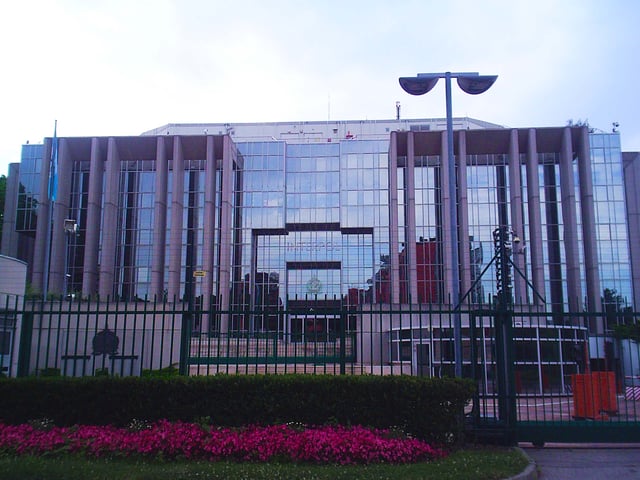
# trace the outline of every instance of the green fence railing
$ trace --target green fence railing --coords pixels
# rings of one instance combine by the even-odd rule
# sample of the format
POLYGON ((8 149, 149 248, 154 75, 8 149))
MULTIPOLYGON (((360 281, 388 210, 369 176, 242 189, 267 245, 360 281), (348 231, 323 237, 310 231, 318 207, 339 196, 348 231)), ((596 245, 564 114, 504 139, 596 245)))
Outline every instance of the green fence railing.
POLYGON ((284 373, 454 376, 457 370, 477 384, 477 393, 466 414, 476 430, 498 431, 527 441, 548 438, 591 438, 599 431, 618 432, 621 427, 628 438, 640 431, 640 337, 636 312, 550 312, 529 306, 509 305, 508 311, 490 303, 456 311, 433 305, 344 305, 340 299, 308 299, 292 302, 293 307, 207 309, 182 301, 67 300, 6 303, 0 311, 0 368, 5 376, 58 375, 74 377, 99 375, 140 376, 158 374, 204 375, 225 374, 277 374, 284 373), (580 432, 582 423, 593 430, 580 432))

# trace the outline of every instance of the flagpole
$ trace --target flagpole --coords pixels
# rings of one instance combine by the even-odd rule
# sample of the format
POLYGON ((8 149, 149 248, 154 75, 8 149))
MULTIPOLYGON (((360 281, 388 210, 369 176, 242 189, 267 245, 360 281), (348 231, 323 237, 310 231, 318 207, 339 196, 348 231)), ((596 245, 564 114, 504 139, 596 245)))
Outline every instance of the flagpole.
POLYGON ((58 181, 57 177, 58 163, 58 150, 57 127, 57 120, 54 121, 54 133, 52 141, 50 160, 49 171, 48 192, 47 192, 49 203, 47 236, 46 241, 44 265, 43 294, 44 301, 47 301, 49 284, 50 268, 50 254, 53 230, 53 220, 54 206, 57 194, 57 187, 58 181))

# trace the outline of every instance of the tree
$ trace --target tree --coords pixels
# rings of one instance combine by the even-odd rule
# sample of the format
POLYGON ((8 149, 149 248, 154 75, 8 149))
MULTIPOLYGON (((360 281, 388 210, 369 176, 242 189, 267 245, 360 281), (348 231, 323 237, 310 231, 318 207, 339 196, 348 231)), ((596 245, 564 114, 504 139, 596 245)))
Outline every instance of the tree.
POLYGON ((624 297, 618 293, 616 289, 605 288, 603 292, 602 302, 604 311, 606 315, 607 324, 607 328, 612 329, 617 325, 626 325, 634 323, 634 318, 632 314, 632 307, 628 305, 624 297))
POLYGON ((594 133, 595 129, 589 125, 588 119, 583 120, 579 118, 576 122, 572 119, 568 119, 570 120, 567 120, 567 126, 572 127, 580 127, 584 126, 588 128, 589 133, 594 133))

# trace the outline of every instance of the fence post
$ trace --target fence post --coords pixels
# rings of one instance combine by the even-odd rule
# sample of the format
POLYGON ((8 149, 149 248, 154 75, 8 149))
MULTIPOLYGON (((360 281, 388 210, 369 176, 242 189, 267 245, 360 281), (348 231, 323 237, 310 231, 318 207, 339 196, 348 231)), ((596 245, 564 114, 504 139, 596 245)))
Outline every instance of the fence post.
POLYGON ((31 354, 31 348, 33 325, 33 313, 27 312, 23 310, 22 319, 22 325, 20 331, 20 335, 18 351, 18 362, 16 376, 19 377, 24 377, 29 375, 30 360, 31 354))
MULTIPOLYGON (((193 313, 191 309, 185 311, 183 307, 181 318, 181 339, 180 348, 179 371, 179 375, 188 375, 188 362, 190 354, 190 347, 192 323, 192 317, 193 313)), ((175 309, 175 302, 174 307, 175 309)))
POLYGON ((340 370, 340 374, 345 376, 346 372, 346 337, 345 339, 346 333, 345 311, 343 307, 340 313, 339 330, 339 348, 340 370))
POLYGON ((480 388, 483 384, 478 377, 478 367, 477 363, 478 359, 478 352, 476 322, 477 317, 473 312, 469 311, 468 315, 469 321, 470 351, 470 364, 471 376, 476 386, 475 391, 473 395, 471 416, 473 421, 477 425, 480 419, 480 388))
POLYGON ((515 436, 516 416, 517 412, 515 394, 515 379, 513 363, 513 311, 505 305, 499 304, 496 313, 495 322, 496 359, 498 383, 498 409, 499 419, 504 428, 504 440, 506 444, 512 444, 515 440, 515 436))

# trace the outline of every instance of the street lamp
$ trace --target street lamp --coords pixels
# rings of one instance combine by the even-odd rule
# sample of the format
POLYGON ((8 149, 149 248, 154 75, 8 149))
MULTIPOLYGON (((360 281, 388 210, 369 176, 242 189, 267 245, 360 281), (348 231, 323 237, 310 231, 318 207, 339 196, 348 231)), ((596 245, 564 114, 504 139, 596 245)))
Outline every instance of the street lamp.
POLYGON ((513 303, 513 283, 511 267, 512 265, 512 256, 515 252, 514 247, 518 247, 521 240, 509 227, 505 226, 497 227, 493 232, 494 248, 496 264, 496 284, 498 307, 506 309, 511 307, 513 303))
MULTIPOLYGON (((476 72, 461 72, 455 73, 445 72, 443 73, 421 73, 414 77, 403 77, 399 78, 400 85, 406 92, 412 95, 422 95, 431 91, 440 78, 444 78, 446 86, 446 112, 447 138, 448 188, 450 201, 449 218, 450 216, 451 257, 452 285, 451 300, 457 312, 459 306, 460 298, 459 271, 457 202, 452 117, 451 78, 456 78, 458 85, 464 92, 474 95, 483 93, 490 88, 497 79, 497 75, 480 75, 476 72)), ((454 316, 455 370, 456 377, 462 377, 462 347, 460 315, 458 311, 454 316)))
POLYGON ((68 291, 69 283, 71 276, 69 272, 69 256, 70 238, 74 238, 77 233, 78 227, 77 221, 74 219, 65 219, 63 226, 65 234, 66 243, 65 248, 65 263, 64 286, 63 291, 65 299, 68 295, 68 291))

